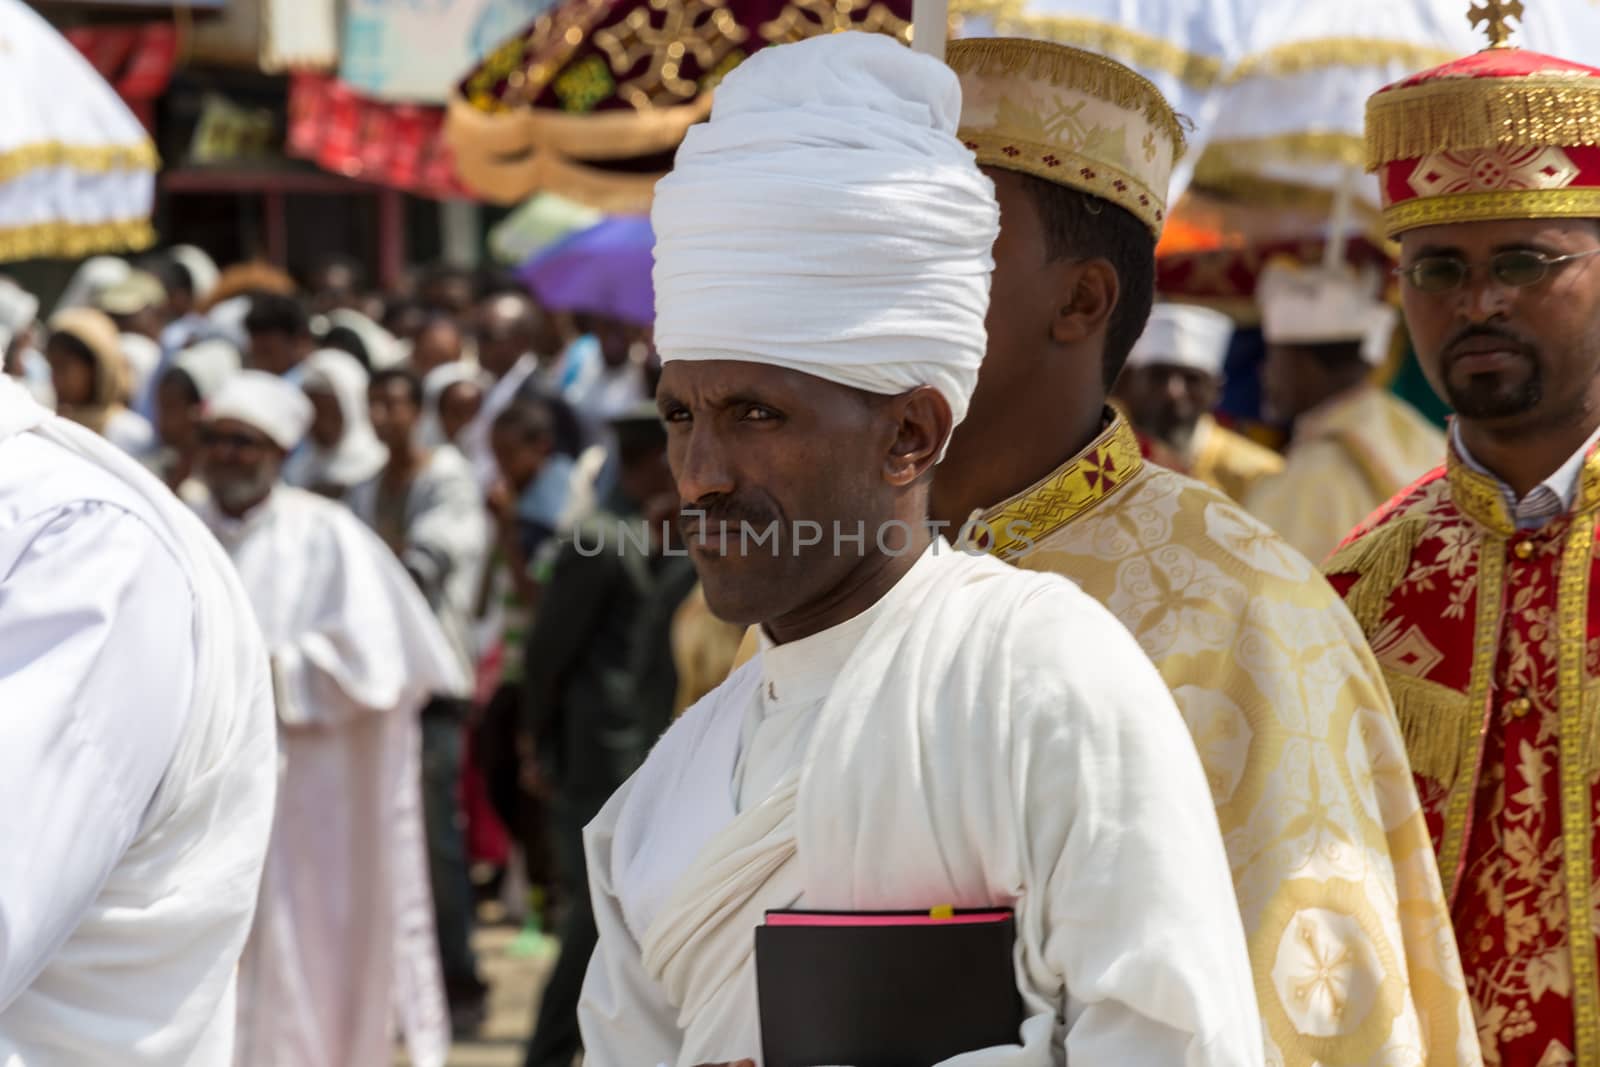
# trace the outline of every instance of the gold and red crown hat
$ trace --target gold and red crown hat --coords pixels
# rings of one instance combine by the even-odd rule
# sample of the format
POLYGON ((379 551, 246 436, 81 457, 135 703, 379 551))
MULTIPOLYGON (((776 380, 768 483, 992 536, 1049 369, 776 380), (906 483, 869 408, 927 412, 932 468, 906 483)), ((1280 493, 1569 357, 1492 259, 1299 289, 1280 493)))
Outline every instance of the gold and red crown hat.
POLYGON ((1490 48, 1387 86, 1368 100, 1366 123, 1368 168, 1379 176, 1385 227, 1391 237, 1424 226, 1459 222, 1553 218, 1600 218, 1600 69, 1503 45, 1504 19, 1492 25, 1490 48))

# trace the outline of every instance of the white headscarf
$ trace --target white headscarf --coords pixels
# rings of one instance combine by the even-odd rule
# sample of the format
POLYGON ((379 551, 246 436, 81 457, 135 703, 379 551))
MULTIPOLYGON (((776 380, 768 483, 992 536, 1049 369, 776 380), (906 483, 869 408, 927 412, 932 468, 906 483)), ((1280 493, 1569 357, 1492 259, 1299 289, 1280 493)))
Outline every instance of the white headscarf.
POLYGON ((423 447, 431 449, 447 443, 440 417, 440 407, 444 393, 452 386, 466 382, 475 382, 486 395, 494 383, 493 377, 475 364, 458 360, 435 367, 422 380, 423 399, 418 427, 418 440, 423 447))
POLYGON ((327 314, 326 318, 329 328, 343 327, 355 333, 366 352, 372 371, 383 371, 397 366, 404 361, 407 355, 393 334, 364 314, 350 309, 335 309, 327 314))
POLYGON ((215 288, 220 276, 219 271, 214 261, 207 253, 193 245, 176 245, 169 250, 169 254, 173 260, 185 268, 191 282, 193 299, 197 302, 204 301, 215 288))
POLYGON ((205 406, 204 417, 208 422, 225 419, 241 422, 260 431, 286 452, 292 451, 309 430, 313 417, 313 410, 310 402, 299 388, 281 377, 263 372, 246 370, 229 380, 205 406))
POLYGON ((367 393, 370 377, 354 356, 337 349, 320 349, 307 358, 303 364, 302 387, 305 391, 331 394, 338 402, 343 422, 343 434, 335 448, 325 449, 312 439, 285 467, 284 481, 303 488, 330 484, 346 488, 355 486, 377 474, 388 461, 389 451, 378 439, 371 424, 367 393))
POLYGON ((198 342, 180 351, 171 361, 167 372, 182 371, 192 383, 202 403, 214 397, 226 383, 242 370, 242 358, 238 350, 227 342, 217 339, 198 342))
POLYGON ((3 356, 12 339, 36 322, 39 306, 38 299, 9 278, 0 277, 0 356, 3 356))
POLYGON ((83 262, 73 275, 57 300, 53 314, 74 308, 98 306, 99 295, 109 288, 125 281, 134 269, 126 260, 112 256, 95 256, 83 262))
POLYGON ((144 396, 148 384, 160 365, 162 356, 159 344, 142 334, 122 333, 120 337, 122 355, 127 371, 127 394, 135 400, 144 396))
POLYGON ((651 221, 655 232, 656 342, 662 361, 734 359, 785 367, 873 393, 891 395, 929 384, 946 397, 958 425, 965 415, 986 346, 985 320, 999 215, 992 184, 956 136, 961 107, 960 83, 950 69, 881 35, 848 31, 763 50, 736 68, 720 85, 710 121, 690 129, 671 173, 657 184, 651 221))

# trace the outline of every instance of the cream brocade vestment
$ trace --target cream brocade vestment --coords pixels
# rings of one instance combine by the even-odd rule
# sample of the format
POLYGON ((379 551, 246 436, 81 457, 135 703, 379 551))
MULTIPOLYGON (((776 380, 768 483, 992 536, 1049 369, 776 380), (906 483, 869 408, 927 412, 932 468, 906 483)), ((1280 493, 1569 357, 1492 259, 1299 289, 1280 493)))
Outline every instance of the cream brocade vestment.
POLYGON ((1132 429, 1119 417, 1087 449, 1039 484, 985 514, 995 554, 1024 568, 1060 573, 1076 581, 1129 628, 1168 684, 1197 744, 1214 797, 1246 930, 1271 1065, 1444 1065, 1482 1062, 1432 849, 1387 689, 1358 626, 1308 561, 1214 489, 1142 460, 1132 429))

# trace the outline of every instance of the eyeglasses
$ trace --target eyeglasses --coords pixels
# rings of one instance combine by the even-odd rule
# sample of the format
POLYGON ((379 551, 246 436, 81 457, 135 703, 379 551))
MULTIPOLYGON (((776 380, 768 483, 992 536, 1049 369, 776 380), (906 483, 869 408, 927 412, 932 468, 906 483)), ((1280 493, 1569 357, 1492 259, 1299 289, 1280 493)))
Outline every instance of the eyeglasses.
POLYGON ((265 448, 265 443, 262 439, 238 432, 227 433, 203 427, 199 432, 198 438, 203 447, 214 448, 226 446, 239 451, 265 448))
MULTIPOLYGON (((1515 288, 1532 286, 1543 280, 1553 267, 1600 254, 1598 249, 1560 256, 1549 256, 1533 250, 1519 249, 1505 250, 1492 255, 1487 262, 1489 274, 1500 284, 1515 288)), ((1453 291, 1464 285, 1473 273, 1474 265, 1461 257, 1450 255, 1423 256, 1409 266, 1398 268, 1394 273, 1407 279, 1412 286, 1422 292, 1435 294, 1453 291)))

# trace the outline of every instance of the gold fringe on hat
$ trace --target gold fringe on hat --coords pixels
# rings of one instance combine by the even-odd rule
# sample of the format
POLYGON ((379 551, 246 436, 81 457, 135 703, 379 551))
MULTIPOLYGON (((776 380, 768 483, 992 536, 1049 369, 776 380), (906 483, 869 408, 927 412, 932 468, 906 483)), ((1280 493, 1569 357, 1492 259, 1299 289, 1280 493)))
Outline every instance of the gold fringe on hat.
POLYGON ((1139 111, 1160 132, 1166 134, 1174 144, 1173 162, 1181 158, 1187 147, 1184 124, 1153 83, 1120 63, 1095 53, 1050 42, 1017 38, 960 39, 950 44, 945 62, 959 74, 1032 78, 1048 82, 1060 88, 1085 93, 1124 109, 1139 111))
POLYGON ((1367 168, 1374 171, 1389 163, 1444 151, 1520 146, 1554 146, 1567 147, 1600 145, 1600 78, 1535 76, 1508 78, 1445 79, 1374 95, 1368 102, 1366 124, 1367 168))

